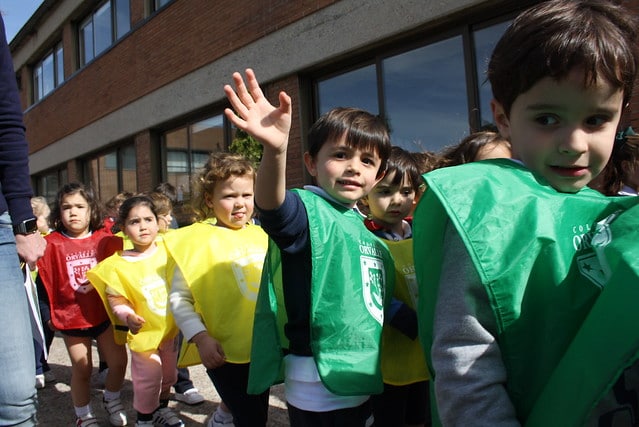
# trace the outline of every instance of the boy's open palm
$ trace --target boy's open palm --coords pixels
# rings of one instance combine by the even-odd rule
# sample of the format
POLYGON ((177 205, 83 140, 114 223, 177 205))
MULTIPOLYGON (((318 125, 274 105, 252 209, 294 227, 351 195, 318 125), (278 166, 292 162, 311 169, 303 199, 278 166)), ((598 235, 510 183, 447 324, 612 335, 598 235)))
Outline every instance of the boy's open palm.
POLYGON ((229 85, 224 86, 225 93, 235 111, 227 108, 225 112, 228 119, 236 126, 254 137, 267 148, 282 152, 286 149, 291 122, 291 98, 284 92, 280 92, 279 97, 280 107, 275 107, 267 100, 262 91, 252 69, 246 69, 246 85, 241 74, 236 71, 233 75, 235 90, 229 85))

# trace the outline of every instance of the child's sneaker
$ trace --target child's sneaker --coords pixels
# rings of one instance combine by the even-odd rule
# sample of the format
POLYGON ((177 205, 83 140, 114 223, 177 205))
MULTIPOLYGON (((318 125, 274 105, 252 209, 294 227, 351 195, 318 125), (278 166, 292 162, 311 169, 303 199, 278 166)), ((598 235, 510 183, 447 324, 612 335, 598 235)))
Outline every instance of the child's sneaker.
POLYGON ((82 417, 78 417, 76 423, 76 427, 99 427, 99 424, 96 418, 92 415, 87 415, 89 416, 82 417))
POLYGON ((223 417, 217 409, 211 416, 207 425, 207 427, 234 427, 233 418, 230 412, 227 417, 223 417))
POLYGON ((152 420, 148 420, 150 421, 137 421, 135 425, 137 427, 154 427, 154 424, 152 420))
POLYGON ((109 418, 109 422, 114 426, 126 426, 128 421, 126 413, 124 408, 121 402, 120 397, 109 401, 103 400, 105 410, 107 411, 109 418))
POLYGON ((204 397, 200 394, 197 388, 193 387, 193 388, 187 390, 183 393, 178 393, 176 392, 174 396, 176 400, 185 403, 189 405, 194 405, 202 403, 204 401, 204 397))
POLYGON ((153 414, 153 422, 154 426, 159 427, 183 427, 185 426, 182 420, 175 414, 173 410, 167 407, 163 407, 156 410, 153 414))
POLYGON ((45 386, 45 375, 43 374, 37 374, 35 377, 35 385, 36 389, 43 389, 45 386))

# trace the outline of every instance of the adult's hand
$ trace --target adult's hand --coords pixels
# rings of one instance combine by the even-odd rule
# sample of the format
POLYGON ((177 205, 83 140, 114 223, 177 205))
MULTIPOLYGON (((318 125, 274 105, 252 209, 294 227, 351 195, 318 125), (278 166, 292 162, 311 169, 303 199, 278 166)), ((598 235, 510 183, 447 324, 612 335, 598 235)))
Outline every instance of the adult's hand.
POLYGON ((27 235, 19 234, 15 235, 18 255, 22 261, 26 262, 32 270, 35 268, 37 260, 44 255, 47 243, 43 236, 39 233, 32 233, 27 235))

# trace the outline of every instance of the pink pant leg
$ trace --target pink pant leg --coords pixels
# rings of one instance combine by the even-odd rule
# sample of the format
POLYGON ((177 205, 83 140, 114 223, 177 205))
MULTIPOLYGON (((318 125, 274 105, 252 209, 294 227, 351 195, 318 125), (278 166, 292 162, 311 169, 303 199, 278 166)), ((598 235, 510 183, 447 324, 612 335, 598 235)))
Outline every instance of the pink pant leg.
POLYGON ((157 351, 145 352, 137 352, 131 351, 131 373, 133 385, 133 406, 135 410, 141 413, 146 414, 152 413, 158 408, 162 381, 162 369, 160 357, 157 351))
POLYGON ((169 340, 163 342, 158 349, 162 365, 162 379, 160 397, 162 399, 168 399, 170 392, 170 388, 177 382, 177 369, 178 345, 178 338, 169 340))

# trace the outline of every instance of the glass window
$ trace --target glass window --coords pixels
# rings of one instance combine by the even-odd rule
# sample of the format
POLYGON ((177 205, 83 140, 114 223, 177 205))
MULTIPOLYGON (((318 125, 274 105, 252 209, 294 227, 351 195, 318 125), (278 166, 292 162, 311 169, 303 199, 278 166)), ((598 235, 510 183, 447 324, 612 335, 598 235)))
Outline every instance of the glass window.
POLYGON ((86 65, 91 60, 105 50, 130 30, 130 0, 110 0, 104 3, 87 18, 80 26, 79 32, 80 48, 80 61, 82 66, 86 65))
POLYGON ((195 123, 190 126, 191 133, 190 136, 191 164, 194 171, 203 167, 208 159, 210 152, 217 151, 223 151, 225 146, 224 133, 224 120, 222 115, 218 115, 195 123))
POLYGON ((93 25, 92 18, 89 18, 88 20, 81 24, 79 37, 80 43, 80 57, 81 65, 84 65, 90 61, 94 58, 93 31, 93 25))
POLYGON ((152 11, 154 11, 158 10, 167 4, 173 1, 174 0, 151 0, 151 3, 152 11))
POLYGON ((316 111, 321 114, 336 106, 355 106, 383 116, 389 126, 392 142, 410 151, 439 151, 445 146, 457 143, 470 132, 469 111, 480 110, 482 126, 493 122, 489 104, 492 96, 490 84, 484 84, 487 62, 496 42, 510 22, 502 22, 473 32, 470 27, 461 27, 458 35, 391 56, 385 56, 378 51, 372 52, 378 59, 375 64, 368 65, 337 75, 318 79, 315 83, 316 111), (467 64, 464 59, 473 57, 467 48, 474 49, 475 63, 467 64), (467 81, 479 81, 479 88, 467 88, 467 81), (467 78, 467 69, 478 74, 471 79, 467 78), (479 94, 478 99, 474 100, 475 89, 479 94))
POLYGON ((339 76, 324 80, 318 83, 319 115, 323 114, 335 107, 355 107, 364 109, 374 114, 379 114, 379 109, 377 91, 377 85, 376 68, 374 64, 348 72, 339 75, 339 76))
POLYGON ((180 185, 184 192, 189 191, 190 187, 190 175, 188 151, 188 127, 184 127, 168 132, 164 136, 166 155, 167 181, 174 185, 177 189, 180 185))
POLYGON ((94 158, 87 160, 84 165, 85 169, 84 171, 85 181, 90 183, 96 191, 97 195, 99 199, 105 201, 122 191, 137 192, 137 178, 135 168, 135 148, 134 144, 125 144, 113 150, 99 155, 94 158))
POLYGON ((226 120, 221 113, 165 133, 164 140, 166 151, 166 181, 171 183, 177 188, 181 188, 184 200, 188 200, 190 196, 192 178, 206 163, 211 152, 225 150, 228 145, 225 132, 226 120))
POLYGON ((50 204, 55 202, 58 191, 60 187, 68 182, 66 167, 55 170, 46 172, 34 177, 35 184, 34 189, 34 194, 40 196, 44 196, 50 204))
POLYGON ((129 0, 115 0, 115 7, 116 39, 123 37, 130 29, 131 22, 130 13, 130 7, 129 0))
POLYGON ((491 54, 498 40, 507 28, 511 21, 507 21, 481 30, 475 31, 473 35, 476 58, 477 79, 479 86, 480 107, 481 121, 481 127, 493 124, 493 119, 490 104, 492 97, 492 92, 490 84, 486 79, 486 73, 491 54))
POLYGON ((463 56, 463 48, 461 36, 457 36, 386 59, 382 63, 384 88, 386 117, 391 133, 393 144, 401 146, 409 151, 437 151, 444 146, 457 142, 468 132, 467 100, 463 56))
POLYGON ((93 15, 94 45, 94 55, 97 56, 112 44, 112 36, 111 5, 108 1, 98 9, 93 15))
POLYGON ((64 79, 63 66, 63 52, 62 45, 60 43, 33 67, 33 101, 37 102, 62 83, 64 79))
POLYGON ((128 191, 134 194, 137 190, 136 160, 136 153, 134 144, 130 144, 120 148, 121 170, 121 191, 128 191))

